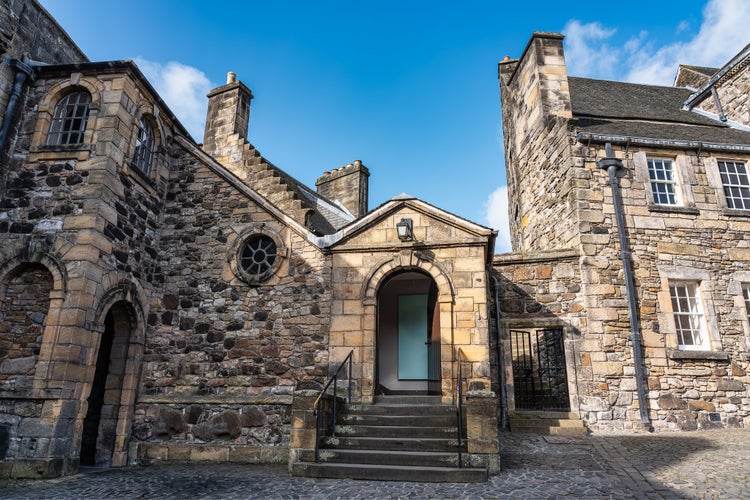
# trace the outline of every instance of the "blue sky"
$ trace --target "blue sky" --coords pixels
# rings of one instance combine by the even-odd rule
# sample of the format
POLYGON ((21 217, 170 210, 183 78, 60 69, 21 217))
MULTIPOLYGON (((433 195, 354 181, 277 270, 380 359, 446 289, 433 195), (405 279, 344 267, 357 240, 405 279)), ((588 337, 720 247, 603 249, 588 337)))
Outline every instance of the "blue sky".
POLYGON ((740 0, 629 1, 606 5, 601 2, 406 1, 354 2, 133 0, 122 2, 95 0, 40 0, 92 61, 134 59, 197 141, 202 139, 207 90, 224 83, 229 70, 254 91, 248 140, 269 160, 311 187, 323 172, 359 159, 370 168, 370 209, 403 191, 476 222, 500 229, 497 252, 509 251, 497 64, 504 56, 519 57, 533 31, 563 32, 569 75, 670 85, 679 63, 719 67, 749 42, 750 2, 740 0))

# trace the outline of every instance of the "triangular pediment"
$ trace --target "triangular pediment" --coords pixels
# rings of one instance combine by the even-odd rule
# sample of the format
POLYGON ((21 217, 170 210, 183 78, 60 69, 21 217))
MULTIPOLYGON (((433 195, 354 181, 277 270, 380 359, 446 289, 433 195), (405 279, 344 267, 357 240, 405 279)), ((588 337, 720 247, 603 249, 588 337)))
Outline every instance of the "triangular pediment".
POLYGON ((467 220, 416 198, 402 195, 383 204, 340 232, 340 239, 330 247, 339 249, 348 248, 373 248, 409 245, 430 246, 486 244, 493 241, 496 233, 491 229, 467 220), (401 241, 398 236, 396 226, 403 219, 411 220, 414 238, 410 241, 401 241))

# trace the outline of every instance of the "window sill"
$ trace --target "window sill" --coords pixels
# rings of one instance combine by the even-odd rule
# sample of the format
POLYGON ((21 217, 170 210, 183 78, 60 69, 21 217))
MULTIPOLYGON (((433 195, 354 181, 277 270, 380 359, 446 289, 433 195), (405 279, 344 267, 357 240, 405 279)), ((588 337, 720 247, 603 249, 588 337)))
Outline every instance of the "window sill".
POLYGON ((92 149, 88 143, 81 145, 40 145, 32 148, 29 154, 29 161, 52 161, 69 160, 73 159, 79 161, 85 161, 89 159, 91 155, 92 149))
POLYGON ((694 207, 691 207, 667 205, 648 204, 648 210, 652 212, 675 213, 685 214, 692 215, 700 215, 700 210, 694 207))
POLYGON ((675 349, 668 349, 667 354, 670 359, 677 360, 703 360, 724 361, 728 362, 730 360, 730 356, 729 352, 719 351, 689 350, 675 349))
POLYGON ((133 179, 139 184, 146 189, 152 191, 156 191, 157 187, 157 183, 141 171, 141 170, 130 164, 123 170, 129 177, 133 179))
POLYGON ((746 210, 734 209, 725 208, 721 210, 722 215, 733 217, 743 217, 750 218, 750 210, 746 210))

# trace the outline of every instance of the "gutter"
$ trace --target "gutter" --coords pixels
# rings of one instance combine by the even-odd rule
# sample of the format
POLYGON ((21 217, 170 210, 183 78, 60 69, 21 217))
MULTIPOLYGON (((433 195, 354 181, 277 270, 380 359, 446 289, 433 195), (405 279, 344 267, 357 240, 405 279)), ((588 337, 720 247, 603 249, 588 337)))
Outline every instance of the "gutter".
POLYGON ((605 148, 607 156, 596 163, 598 169, 607 169, 609 177, 608 183, 611 188, 620 246, 620 258, 622 262, 628 302, 630 333, 628 339, 631 343, 635 373, 635 379, 642 427, 650 431, 654 431, 650 420, 648 410, 648 402, 646 388, 646 373, 642 343, 642 339, 639 328, 635 286, 628 240, 624 215, 622 199, 617 171, 625 168, 622 161, 614 157, 611 143, 607 142, 605 148))
POLYGON ((719 143, 692 141, 658 139, 604 134, 596 134, 577 132, 576 139, 580 142, 585 143, 589 142, 596 143, 627 145, 636 145, 668 148, 689 149, 719 151, 745 153, 750 153, 750 144, 739 144, 719 143))

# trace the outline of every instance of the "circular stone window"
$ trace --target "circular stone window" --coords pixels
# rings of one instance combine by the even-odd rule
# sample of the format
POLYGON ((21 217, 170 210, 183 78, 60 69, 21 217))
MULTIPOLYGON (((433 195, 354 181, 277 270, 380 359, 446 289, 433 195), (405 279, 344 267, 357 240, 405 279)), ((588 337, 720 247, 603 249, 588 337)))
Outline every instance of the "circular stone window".
POLYGON ((263 279, 268 272, 272 270, 277 256, 277 248, 276 244, 272 238, 263 234, 253 236, 246 241, 242 247, 239 256, 239 267, 245 274, 256 279, 263 279))

